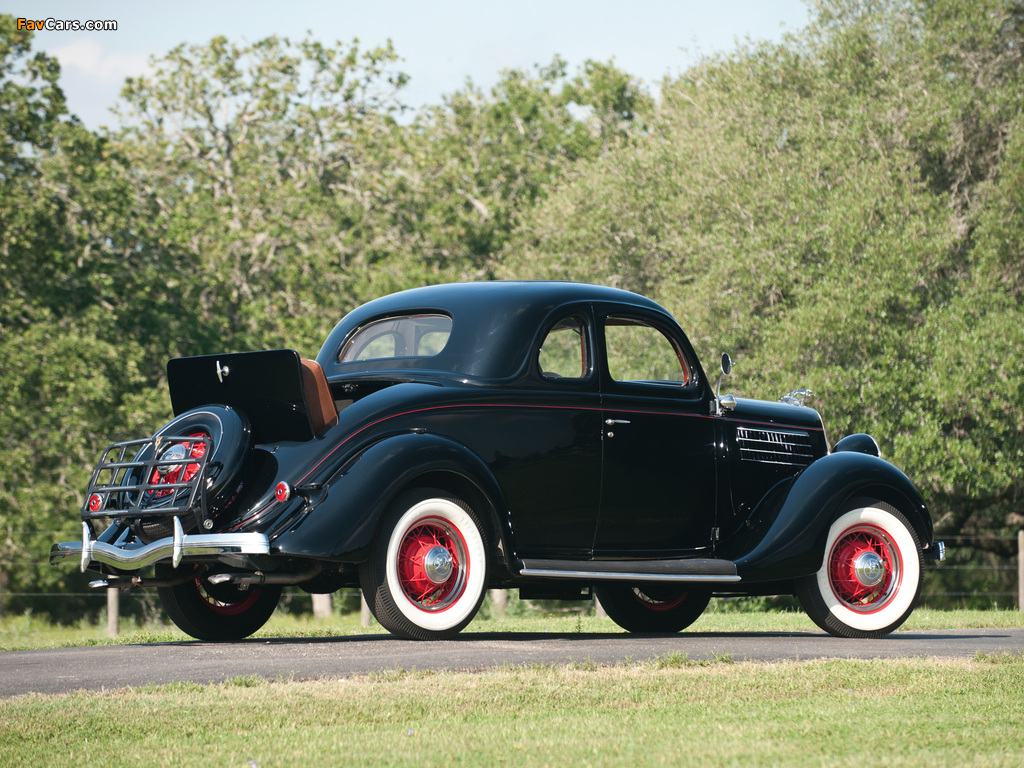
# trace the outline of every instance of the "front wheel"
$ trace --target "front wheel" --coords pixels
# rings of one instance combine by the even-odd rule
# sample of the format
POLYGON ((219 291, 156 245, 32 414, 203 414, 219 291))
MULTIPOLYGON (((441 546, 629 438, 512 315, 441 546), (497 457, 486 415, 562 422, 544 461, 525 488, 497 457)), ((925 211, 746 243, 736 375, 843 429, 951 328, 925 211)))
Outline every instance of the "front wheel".
MULTIPOLYGON (((181 566, 194 572, 182 583, 158 588, 158 595, 168 616, 174 624, 187 634, 200 640, 213 641, 230 641, 242 639, 254 633, 264 625, 277 607, 282 590, 280 585, 253 585, 244 590, 230 583, 210 584, 209 577, 213 573, 200 566, 181 566)), ((177 572, 168 570, 157 576, 170 576, 177 572)))
POLYGON ((797 594, 805 611, 818 626, 835 636, 853 638, 878 638, 887 635, 903 624, 915 607, 921 588, 921 551, 917 535, 905 516, 893 507, 880 501, 845 512, 831 525, 825 547, 822 567, 815 573, 803 578, 797 585, 797 594))
POLYGON ((676 633, 687 627, 699 618, 710 602, 711 590, 705 587, 650 584, 609 584, 595 587, 595 595, 609 617, 618 625, 629 632, 644 633, 676 633))
POLYGON ((369 558, 360 568, 360 583, 370 608, 380 624, 398 637, 420 640, 448 638, 458 633, 473 619, 483 599, 487 582, 486 544, 482 527, 476 515, 464 501, 438 490, 422 489, 405 494, 398 499, 382 523, 381 532, 369 558))

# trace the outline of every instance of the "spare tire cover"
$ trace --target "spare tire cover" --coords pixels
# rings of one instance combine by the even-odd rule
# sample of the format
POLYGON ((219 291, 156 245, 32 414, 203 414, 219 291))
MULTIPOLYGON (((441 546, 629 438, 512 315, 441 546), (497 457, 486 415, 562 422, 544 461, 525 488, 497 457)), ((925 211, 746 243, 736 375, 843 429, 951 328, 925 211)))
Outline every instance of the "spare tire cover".
MULTIPOLYGON (((207 512, 212 517, 222 510, 235 496, 243 475, 246 462, 252 450, 252 436, 250 424, 244 414, 228 406, 210 405, 185 412, 161 428, 153 437, 186 437, 201 433, 208 435, 212 442, 212 450, 206 465, 207 512)), ((143 539, 150 540, 170 535, 173 530, 171 519, 147 518, 140 520, 136 529, 143 539)), ((196 524, 193 514, 180 518, 185 531, 195 530, 196 524)), ((149 459, 153 449, 150 445, 135 458, 140 461, 149 459)))

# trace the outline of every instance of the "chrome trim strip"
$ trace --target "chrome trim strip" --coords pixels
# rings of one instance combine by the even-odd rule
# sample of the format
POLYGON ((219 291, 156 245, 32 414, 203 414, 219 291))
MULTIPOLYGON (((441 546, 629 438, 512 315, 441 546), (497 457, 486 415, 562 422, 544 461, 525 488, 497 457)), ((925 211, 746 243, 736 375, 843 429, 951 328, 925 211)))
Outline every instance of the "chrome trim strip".
POLYGON ((570 571, 524 568, 519 571, 520 576, 585 580, 616 580, 682 582, 722 582, 733 583, 741 581, 741 577, 737 575, 661 574, 622 572, 579 571, 570 571))
POLYGON ((184 552, 184 532, 179 518, 174 516, 173 521, 172 554, 172 567, 177 568, 181 562, 184 552))
POLYGON ((145 545, 118 546, 92 540, 86 523, 82 542, 67 542, 53 544, 50 554, 50 564, 55 565, 70 557, 80 557, 82 573, 93 562, 118 567, 142 568, 156 562, 169 559, 176 564, 183 558, 192 557, 240 554, 251 555, 269 554, 270 548, 268 536, 261 533, 232 533, 189 535, 181 533, 180 525, 176 527, 174 536, 166 537, 145 545))
MULTIPOLYGON (((82 525, 83 539, 82 537, 80 570, 83 574, 87 569, 87 567, 92 558, 92 551, 91 528, 87 522, 83 522, 82 525)), ((52 548, 51 550, 51 563, 52 561, 52 548)))
MULTIPOLYGON (((744 430, 750 432, 760 432, 769 435, 777 435, 783 437, 808 438, 808 433, 805 431, 800 431, 770 427, 769 426, 759 427, 752 427, 740 426, 737 430, 744 430)), ((760 440, 759 442, 778 444, 781 441, 769 439, 760 440)))
POLYGON ((760 458, 742 457, 746 461, 753 461, 758 463, 779 465, 786 466, 795 466, 804 467, 813 462, 808 461, 802 462, 780 461, 760 458))

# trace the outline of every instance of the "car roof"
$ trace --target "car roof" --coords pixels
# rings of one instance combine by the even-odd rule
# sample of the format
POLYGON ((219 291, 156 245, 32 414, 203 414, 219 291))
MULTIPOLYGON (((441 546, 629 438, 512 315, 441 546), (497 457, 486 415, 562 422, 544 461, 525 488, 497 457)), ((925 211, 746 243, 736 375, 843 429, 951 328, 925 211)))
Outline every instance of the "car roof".
POLYGON ((520 373, 541 323, 559 308, 590 303, 609 303, 668 313, 654 301, 625 290, 582 283, 551 281, 488 281, 433 285, 400 292, 371 301, 352 311, 338 323, 325 342, 317 358, 329 378, 355 373, 394 371, 430 371, 481 379, 507 379, 520 373), (386 317, 421 313, 449 314, 453 320, 451 336, 442 352, 432 357, 338 363, 338 354, 343 343, 354 330, 370 322, 386 317))

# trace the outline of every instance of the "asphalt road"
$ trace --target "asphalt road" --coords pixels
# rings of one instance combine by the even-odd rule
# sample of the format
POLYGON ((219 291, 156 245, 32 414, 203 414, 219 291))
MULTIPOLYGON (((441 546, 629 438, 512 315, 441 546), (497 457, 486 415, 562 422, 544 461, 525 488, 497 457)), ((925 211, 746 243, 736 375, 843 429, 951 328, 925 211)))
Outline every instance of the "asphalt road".
POLYGON ((34 692, 53 694, 83 689, 99 690, 188 681, 207 684, 247 675, 298 680, 328 678, 394 670, 483 670, 495 666, 586 662, 612 664, 639 661, 678 651, 693 660, 706 660, 729 654, 735 661, 797 661, 827 658, 872 659, 902 657, 969 658, 979 653, 1024 652, 1024 629, 975 629, 926 632, 899 632, 879 640, 842 640, 817 632, 785 633, 684 633, 668 636, 607 634, 466 633, 448 641, 428 642, 403 641, 384 634, 306 639, 265 639, 226 643, 177 642, 0 653, 0 696, 7 697, 34 692))

